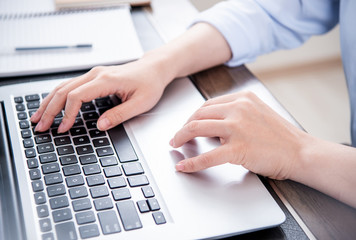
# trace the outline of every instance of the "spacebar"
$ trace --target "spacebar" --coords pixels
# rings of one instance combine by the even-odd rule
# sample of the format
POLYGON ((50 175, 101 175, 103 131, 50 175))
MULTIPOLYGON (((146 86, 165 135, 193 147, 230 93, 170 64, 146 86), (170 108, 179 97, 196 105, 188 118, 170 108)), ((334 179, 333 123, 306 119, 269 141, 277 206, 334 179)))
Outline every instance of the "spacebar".
POLYGON ((137 156, 128 136, 122 124, 121 124, 109 130, 108 131, 108 132, 114 146, 116 152, 118 156, 121 163, 126 162, 138 160, 137 156))
POLYGON ((122 221, 124 228, 126 231, 135 229, 142 228, 142 224, 137 213, 137 211, 135 207, 134 202, 130 200, 126 201, 121 201, 116 203, 117 208, 119 212, 120 217, 122 221))

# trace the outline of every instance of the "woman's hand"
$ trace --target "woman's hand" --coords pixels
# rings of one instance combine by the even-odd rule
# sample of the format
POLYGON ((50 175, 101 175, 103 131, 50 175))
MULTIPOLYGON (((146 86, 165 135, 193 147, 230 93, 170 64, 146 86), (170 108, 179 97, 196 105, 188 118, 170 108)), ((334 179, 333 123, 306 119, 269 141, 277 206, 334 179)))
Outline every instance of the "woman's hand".
POLYGON ((285 120, 272 110, 255 95, 250 92, 244 92, 224 96, 209 100, 199 109, 194 113, 183 127, 176 134, 170 143, 174 147, 180 147, 186 142, 196 137, 219 137, 222 145, 211 151, 192 158, 183 160, 177 164, 176 169, 183 172, 193 172, 224 163, 229 163, 241 165, 253 172, 276 179, 285 179, 290 177, 291 173, 296 168, 296 161, 299 157, 301 149, 301 140, 308 135, 285 120))
POLYGON ((149 110, 157 103, 161 96, 165 87, 171 79, 162 71, 158 71, 159 64, 155 64, 154 57, 149 60, 143 59, 123 65, 103 67, 96 67, 85 74, 62 83, 53 90, 43 101, 40 107, 35 114, 31 117, 31 121, 37 123, 36 131, 45 131, 50 127, 56 115, 64 108, 64 116, 57 132, 65 132, 70 129, 74 122, 82 103, 90 101, 96 98, 114 94, 120 98, 123 103, 105 112, 99 119, 97 125, 99 130, 107 130, 139 114, 149 110))

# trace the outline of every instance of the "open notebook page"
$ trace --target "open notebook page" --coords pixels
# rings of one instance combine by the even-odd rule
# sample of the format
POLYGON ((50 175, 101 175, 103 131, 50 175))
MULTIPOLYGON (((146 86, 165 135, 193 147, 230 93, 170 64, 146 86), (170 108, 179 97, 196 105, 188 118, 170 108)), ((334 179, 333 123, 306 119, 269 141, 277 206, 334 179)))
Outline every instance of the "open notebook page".
POLYGON ((0 77, 16 76, 66 71, 83 69, 87 69, 97 65, 107 65, 123 63, 139 58, 143 53, 138 37, 133 24, 129 6, 118 7, 117 8, 73 11, 65 12, 55 12, 30 14, 10 15, 0 15, 0 35, 2 36, 0 40, 0 77), (92 48, 77 48, 61 49, 16 51, 16 47, 51 46, 69 46, 79 44, 91 44, 92 48))

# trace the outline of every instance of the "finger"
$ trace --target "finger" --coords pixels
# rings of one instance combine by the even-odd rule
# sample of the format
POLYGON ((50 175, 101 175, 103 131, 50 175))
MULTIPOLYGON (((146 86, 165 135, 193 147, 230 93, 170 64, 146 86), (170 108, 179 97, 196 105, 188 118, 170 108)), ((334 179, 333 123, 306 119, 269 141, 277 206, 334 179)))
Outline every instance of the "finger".
POLYGON ((210 151, 202 154, 195 157, 186 159, 181 161, 176 164, 176 170, 178 171, 190 173, 188 172, 195 172, 215 166, 223 164, 228 162, 227 156, 226 153, 226 149, 227 147, 223 145, 224 146, 217 147, 217 148, 210 151))
POLYGON ((204 107, 199 108, 196 112, 192 114, 192 115, 187 121, 185 124, 195 120, 212 119, 218 120, 220 119, 224 119, 226 116, 226 108, 220 105, 211 105, 204 107))
POLYGON ((68 131, 74 123, 79 110, 84 102, 88 102, 94 99, 101 97, 107 96, 113 93, 116 89, 110 84, 104 84, 100 81, 98 79, 94 79, 94 80, 86 83, 76 88, 68 93, 65 105, 64 115, 62 119, 61 123, 58 128, 58 132, 60 133, 68 131))
POLYGON ((135 95, 131 97, 131 98, 117 106, 113 108, 106 111, 99 119, 97 123, 97 125, 98 129, 102 131, 107 130, 131 118, 149 110, 153 105, 145 105, 141 104, 146 100, 140 97, 136 97, 135 95), (141 107, 136 107, 139 106, 141 107))
POLYGON ((48 129, 51 125, 55 116, 63 109, 65 104, 68 92, 76 88, 86 82, 91 80, 90 75, 92 74, 87 73, 77 78, 71 79, 61 84, 52 92, 45 98, 39 109, 35 114, 34 121, 38 121, 38 117, 40 119, 36 127, 36 131, 44 131, 48 129))
POLYGON ((185 143, 196 137, 219 137, 225 139, 229 133, 227 128, 224 123, 224 121, 218 120, 201 120, 197 121, 192 121, 185 125, 176 133, 174 137, 170 142, 171 146, 176 148, 181 146, 185 143))

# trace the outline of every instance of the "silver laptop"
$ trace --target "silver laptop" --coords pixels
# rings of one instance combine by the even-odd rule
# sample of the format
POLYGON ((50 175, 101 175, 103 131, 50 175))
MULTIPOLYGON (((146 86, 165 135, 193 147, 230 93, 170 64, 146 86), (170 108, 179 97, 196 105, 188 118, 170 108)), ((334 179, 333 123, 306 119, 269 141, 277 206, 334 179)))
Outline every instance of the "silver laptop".
POLYGON ((101 113, 119 102, 115 97, 111 96, 83 104, 73 128, 65 134, 58 135, 56 131, 62 115, 57 116, 51 129, 43 134, 34 132, 29 117, 49 91, 63 79, 34 82, 0 87, 1 109, 1 154, 0 161, 1 187, 0 238, 7 239, 175 239, 192 239, 221 238, 276 226, 285 220, 284 214, 257 176, 240 166, 226 164, 191 174, 180 173, 175 170, 175 165, 179 160, 211 150, 219 144, 216 139, 206 138, 198 138, 177 149, 171 148, 168 143, 193 112, 203 104, 204 99, 187 77, 176 80, 168 86, 161 100, 155 108, 107 132, 101 132, 96 129, 96 120, 101 113))

